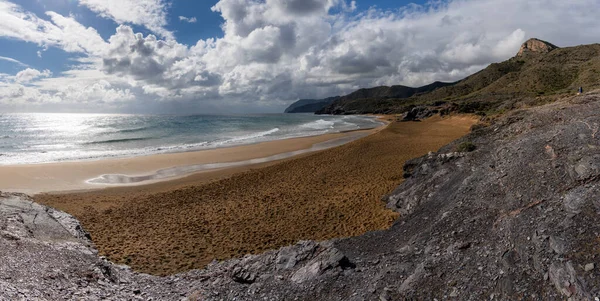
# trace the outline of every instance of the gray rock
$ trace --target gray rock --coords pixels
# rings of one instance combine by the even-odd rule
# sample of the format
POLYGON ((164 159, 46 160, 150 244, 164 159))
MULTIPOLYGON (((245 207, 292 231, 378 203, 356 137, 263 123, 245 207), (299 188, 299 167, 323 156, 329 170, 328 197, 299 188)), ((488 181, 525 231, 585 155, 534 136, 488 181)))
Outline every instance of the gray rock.
POLYGON ((340 267, 346 263, 347 259, 340 251, 334 248, 327 248, 314 258, 310 261, 303 267, 299 269, 292 275, 291 280, 297 283, 302 283, 313 279, 327 271, 340 267))
POLYGON ((242 283, 248 283, 246 284, 254 283, 257 277, 258 276, 254 273, 248 270, 248 268, 244 267, 236 266, 233 270, 231 274, 232 279, 237 282, 242 283))
POLYGON ((418 106, 413 108, 409 111, 403 114, 402 118, 399 120, 403 122, 412 121, 419 121, 419 120, 427 118, 438 112, 433 110, 432 110, 425 106, 418 106))
POLYGON ((555 253, 560 254, 564 254, 567 250, 567 244, 566 240, 557 236, 550 236, 549 241, 549 245, 550 247, 555 253))
POLYGON ((293 282, 300 283, 313 279, 319 275, 321 275, 320 274, 322 270, 322 266, 320 261, 316 261, 318 262, 313 262, 307 266, 303 267, 297 271, 292 275, 291 279, 293 282))
POLYGON ((588 263, 590 264, 586 264, 584 268, 585 271, 587 272, 591 271, 595 268, 595 264, 593 263, 588 263))
POLYGON ((563 296, 568 297, 577 297, 583 299, 591 299, 590 295, 585 288, 582 283, 578 278, 574 269, 570 261, 569 262, 563 263, 554 262, 550 267, 549 272, 549 277, 551 281, 555 287, 563 296))

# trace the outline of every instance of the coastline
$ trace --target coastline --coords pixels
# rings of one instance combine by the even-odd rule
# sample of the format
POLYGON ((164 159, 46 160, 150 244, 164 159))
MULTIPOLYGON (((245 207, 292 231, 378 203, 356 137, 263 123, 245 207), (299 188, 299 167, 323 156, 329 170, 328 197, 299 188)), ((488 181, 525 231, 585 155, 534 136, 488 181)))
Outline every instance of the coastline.
POLYGON ((355 130, 312 136, 285 139, 212 149, 192 151, 155 154, 131 157, 32 164, 0 165, 0 182, 2 191, 24 193, 33 195, 41 193, 60 193, 77 192, 115 187, 146 185, 183 178, 195 174, 204 174, 203 181, 219 178, 251 168, 295 157, 341 145, 377 132, 386 127, 389 123, 382 118, 377 118, 385 124, 375 128, 355 130))
POLYGON ((74 215, 90 233, 101 254, 113 262, 130 265, 134 270, 157 275, 165 275, 202 267, 214 260, 223 260, 266 251, 295 243, 300 240, 323 240, 360 235, 366 232, 387 229, 397 219, 398 214, 385 208, 381 198, 403 182, 403 165, 407 160, 427 154, 466 134, 478 118, 471 116, 440 117, 436 116, 420 122, 393 123, 371 135, 338 147, 298 156, 286 160, 221 170, 219 176, 212 173, 199 173, 177 179, 145 185, 109 188, 78 193, 56 193, 35 195, 35 201, 74 215))

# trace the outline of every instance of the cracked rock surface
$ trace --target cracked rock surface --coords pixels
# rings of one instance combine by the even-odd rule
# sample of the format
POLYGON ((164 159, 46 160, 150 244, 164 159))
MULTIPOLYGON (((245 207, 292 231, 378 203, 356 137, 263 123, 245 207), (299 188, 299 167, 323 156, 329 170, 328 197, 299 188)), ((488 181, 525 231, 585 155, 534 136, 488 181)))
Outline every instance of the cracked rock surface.
POLYGON ((407 180, 384 199, 388 207, 402 214, 389 230, 368 233, 361 236, 324 242, 303 241, 291 246, 262 254, 210 264, 207 268, 166 277, 158 277, 137 273, 99 258, 87 234, 72 216, 34 203, 26 195, 0 194, 0 299, 47 300, 75 299, 140 300, 426 300, 597 300, 600 296, 600 105, 600 94, 590 93, 540 107, 516 111, 434 153, 409 161, 404 167, 407 180), (457 154, 455 146, 467 140, 476 146, 473 152, 457 154))

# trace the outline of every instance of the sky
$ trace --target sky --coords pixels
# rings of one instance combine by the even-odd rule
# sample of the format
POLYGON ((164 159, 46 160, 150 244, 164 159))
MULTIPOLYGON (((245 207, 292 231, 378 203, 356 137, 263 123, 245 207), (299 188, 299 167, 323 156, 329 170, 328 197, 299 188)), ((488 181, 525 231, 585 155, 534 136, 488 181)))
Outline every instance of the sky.
POLYGON ((54 112, 204 114, 280 112, 293 101, 304 98, 321 98, 349 93, 359 88, 387 85, 421 86, 436 81, 457 81, 492 64, 515 56, 522 42, 533 36, 563 47, 600 42, 596 31, 600 26, 600 0, 443 0, 421 1, 386 0, 219 0, 0 0, 0 112, 54 112))

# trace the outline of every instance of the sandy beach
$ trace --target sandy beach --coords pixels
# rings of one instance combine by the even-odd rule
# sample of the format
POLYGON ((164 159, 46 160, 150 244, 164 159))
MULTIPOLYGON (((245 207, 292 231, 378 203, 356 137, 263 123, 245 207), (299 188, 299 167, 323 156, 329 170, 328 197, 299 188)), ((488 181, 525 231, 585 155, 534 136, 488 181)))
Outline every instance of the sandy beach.
MULTIPOLYGON (((328 147, 327 143, 343 143, 345 138, 351 140, 370 134, 380 129, 374 129, 315 136, 288 139, 224 148, 186 152, 111 159, 40 164, 29 164, 0 166, 0 182, 4 191, 28 193, 78 191, 116 186, 109 183, 89 183, 88 180, 107 174, 115 175, 142 176, 154 175, 158 171, 167 171, 174 174, 162 179, 151 179, 140 182, 128 184, 133 185, 154 183, 162 180, 180 178, 195 172, 184 169, 194 166, 201 168, 205 165, 217 163, 224 163, 235 166, 237 171, 244 170, 250 165, 256 165, 255 161, 262 163, 293 156, 318 150, 320 145, 328 147)), ((231 172, 223 170, 229 168, 211 168, 202 172, 205 179, 218 178, 231 172)))
MULTIPOLYGON (((356 235, 389 227, 398 215, 386 209, 380 199, 402 182, 402 166, 406 160, 426 154, 466 134, 477 119, 468 115, 443 118, 436 116, 421 122, 393 123, 384 129, 366 137, 335 148, 305 154, 284 160, 212 171, 146 185, 119 187, 76 193, 38 194, 35 200, 75 215, 90 233, 101 254, 115 262, 128 264, 138 271, 161 275, 169 274, 204 266, 214 259, 221 260, 276 248, 307 239, 322 240, 356 235)), ((186 163, 194 152, 127 159, 106 160, 99 162, 63 163, 48 169, 48 174, 39 174, 41 183, 53 183, 51 179, 45 182, 46 177, 59 178, 65 183, 56 185, 54 191, 71 184, 76 179, 116 172, 143 173, 162 168, 186 163)), ((288 140, 276 148, 263 144, 207 152, 195 162, 235 161, 248 158, 249 154, 258 157, 310 147, 316 143, 326 141, 348 133, 288 140)), ((14 166, 12 172, 0 171, 0 180, 18 184, 19 179, 38 166, 14 166)))

